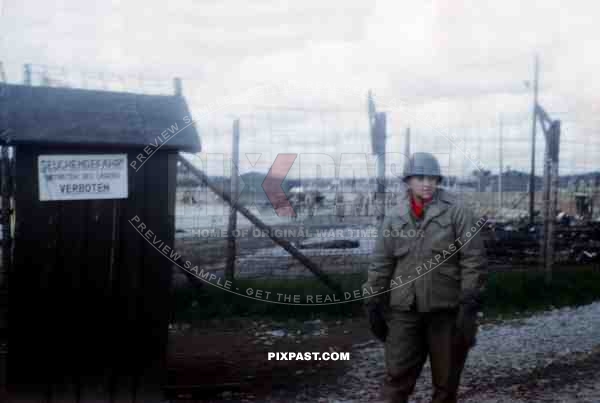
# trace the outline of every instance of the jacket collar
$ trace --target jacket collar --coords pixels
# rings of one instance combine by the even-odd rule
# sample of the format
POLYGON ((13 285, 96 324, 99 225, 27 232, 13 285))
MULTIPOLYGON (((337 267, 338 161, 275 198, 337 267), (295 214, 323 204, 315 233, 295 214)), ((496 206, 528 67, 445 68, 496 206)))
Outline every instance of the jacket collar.
MULTIPOLYGON (((445 212, 451 205, 455 203, 455 199, 453 196, 443 189, 438 188, 435 193, 433 198, 426 208, 422 226, 425 227, 429 221, 445 212)), ((405 191, 399 200, 398 207, 399 211, 397 212, 401 221, 406 222, 410 222, 411 207, 409 190, 405 191)))

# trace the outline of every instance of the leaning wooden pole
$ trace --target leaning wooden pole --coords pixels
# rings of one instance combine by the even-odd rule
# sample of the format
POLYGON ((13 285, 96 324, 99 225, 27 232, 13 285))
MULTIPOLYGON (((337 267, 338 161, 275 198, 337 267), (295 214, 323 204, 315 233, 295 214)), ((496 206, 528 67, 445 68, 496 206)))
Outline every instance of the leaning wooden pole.
POLYGON ((271 227, 264 223, 244 207, 236 203, 233 203, 232 198, 230 193, 212 183, 205 173, 196 167, 183 156, 179 154, 179 160, 200 180, 211 190, 218 195, 241 214, 242 214, 257 227, 263 231, 277 244, 283 248, 288 252, 296 259, 311 271, 317 278, 337 294, 342 295, 343 292, 340 286, 329 278, 316 264, 304 255, 287 240, 273 235, 273 231, 271 231, 271 227))

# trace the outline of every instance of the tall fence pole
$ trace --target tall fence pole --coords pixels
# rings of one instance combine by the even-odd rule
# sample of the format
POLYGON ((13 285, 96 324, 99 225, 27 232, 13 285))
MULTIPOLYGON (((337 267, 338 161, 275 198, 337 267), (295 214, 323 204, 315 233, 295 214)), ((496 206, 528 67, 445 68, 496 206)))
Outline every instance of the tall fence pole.
POLYGON ((550 136, 546 136, 546 143, 544 157, 543 180, 542 204, 543 212, 543 224, 540 254, 541 263, 545 273, 545 281, 548 282, 549 272, 551 270, 550 253, 550 246, 552 219, 550 210, 551 178, 552 169, 551 168, 552 163, 551 156, 551 146, 549 140, 550 136))
POLYGON ((367 98, 367 102, 372 150, 373 154, 377 156, 376 176, 377 188, 375 192, 374 204, 377 211, 375 212, 378 223, 382 223, 385 212, 385 208, 387 203, 387 199, 385 191, 385 166, 386 136, 386 116, 385 112, 378 112, 373 99, 373 94, 369 90, 367 98))
POLYGON ((405 141, 405 147, 404 151, 405 155, 406 158, 410 158, 411 142, 411 133, 410 128, 409 126, 406 130, 405 141))
POLYGON ((0 61, 0 80, 2 83, 6 83, 7 82, 7 78, 4 67, 3 62, 0 61))
POLYGON ((503 171, 503 121, 502 116, 500 116, 499 123, 499 165, 498 188, 498 203, 499 205, 498 216, 502 215, 503 199, 502 179, 503 171))
POLYGON ((554 230, 557 211, 558 190, 559 184, 558 170, 560 143, 560 129, 561 125, 559 120, 553 121, 542 107, 538 105, 536 109, 536 113, 540 118, 546 141, 544 165, 544 180, 543 199, 544 223, 542 243, 540 249, 543 266, 545 273, 545 281, 546 285, 550 284, 552 280, 552 270, 554 258, 554 230))
POLYGON ((550 128, 547 143, 549 143, 549 177, 548 206, 549 214, 546 246, 545 279, 546 284, 552 283, 552 274, 554 258, 554 230, 557 211, 559 180, 558 172, 560 141, 560 121, 554 121, 550 128))
POLYGON ((529 189, 530 194, 529 197, 529 212, 530 224, 534 224, 535 195, 535 161, 536 139, 537 110, 538 106, 538 90, 539 68, 539 61, 537 53, 535 56, 534 73, 534 80, 533 117, 532 125, 531 144, 531 167, 529 189))
POLYGON ((28 85, 28 86, 32 85, 32 68, 31 64, 25 64, 24 67, 24 85, 28 85))
POLYGON ((233 121, 232 156, 232 163, 230 180, 231 188, 231 193, 234 199, 230 209, 228 228, 228 238, 227 259, 225 269, 225 278, 231 281, 234 279, 235 267, 235 260, 237 253, 237 243, 235 234, 237 227, 237 212, 235 204, 237 204, 239 193, 239 167, 239 118, 233 121))
POLYGON ((176 76, 173 80, 174 90, 174 95, 177 96, 183 96, 182 82, 181 78, 177 77, 176 76))
POLYGON ((385 189, 385 161, 386 139, 386 115, 384 112, 376 113, 375 126, 375 136, 377 143, 377 151, 378 155, 377 162, 377 190, 376 197, 378 209, 376 213, 378 223, 379 222, 383 222, 383 217, 385 216, 387 200, 385 189))

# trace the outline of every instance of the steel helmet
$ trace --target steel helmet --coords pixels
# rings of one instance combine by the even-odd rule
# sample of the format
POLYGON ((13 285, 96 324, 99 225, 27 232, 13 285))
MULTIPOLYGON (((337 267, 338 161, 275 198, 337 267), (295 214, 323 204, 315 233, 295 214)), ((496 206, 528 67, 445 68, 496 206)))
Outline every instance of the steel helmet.
POLYGON ((403 176, 405 180, 412 176, 437 176, 440 180, 443 178, 438 161, 432 154, 424 152, 418 152, 413 154, 405 164, 404 169, 403 176))

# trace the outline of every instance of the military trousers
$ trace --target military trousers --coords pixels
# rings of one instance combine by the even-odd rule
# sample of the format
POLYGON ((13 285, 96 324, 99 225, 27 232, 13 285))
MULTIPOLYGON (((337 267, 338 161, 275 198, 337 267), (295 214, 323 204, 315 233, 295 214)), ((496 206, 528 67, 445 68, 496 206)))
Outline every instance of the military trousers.
POLYGON ((404 403, 409 401, 409 396, 413 393, 416 382, 428 357, 430 361, 433 387, 432 403, 452 403, 457 401, 457 394, 461 375, 470 348, 461 343, 457 333, 456 321, 458 308, 425 313, 417 312, 413 305, 410 311, 403 311, 391 309, 386 313, 389 331, 385 344, 386 377, 383 390, 383 398, 386 402, 395 403, 404 403))

